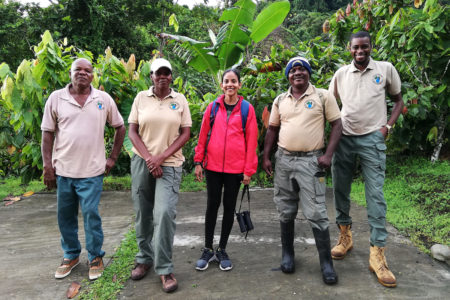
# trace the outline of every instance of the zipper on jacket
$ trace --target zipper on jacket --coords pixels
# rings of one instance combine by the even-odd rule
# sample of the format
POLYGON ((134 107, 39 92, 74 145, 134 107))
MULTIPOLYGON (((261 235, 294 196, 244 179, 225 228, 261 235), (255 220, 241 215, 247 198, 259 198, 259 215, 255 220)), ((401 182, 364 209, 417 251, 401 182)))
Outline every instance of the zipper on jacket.
MULTIPOLYGON (((225 160, 226 150, 227 135, 228 127, 229 118, 227 117, 226 125, 225 140, 224 142, 223 161, 222 173, 224 173, 225 160)), ((232 111, 230 114, 230 119, 231 117, 232 111)))
MULTIPOLYGON (((224 149, 223 154, 224 152, 223 158, 223 162, 222 173, 224 173, 225 160, 226 150, 227 134, 228 128, 228 124, 229 120, 232 116, 233 113, 237 106, 237 103, 236 106, 235 106, 230 114, 230 116, 229 118, 227 114, 226 128, 225 137, 224 145, 224 149)), ((225 104, 224 106, 224 107, 226 111, 225 104)), ((236 102, 239 103, 239 102, 240 101, 236 102)))

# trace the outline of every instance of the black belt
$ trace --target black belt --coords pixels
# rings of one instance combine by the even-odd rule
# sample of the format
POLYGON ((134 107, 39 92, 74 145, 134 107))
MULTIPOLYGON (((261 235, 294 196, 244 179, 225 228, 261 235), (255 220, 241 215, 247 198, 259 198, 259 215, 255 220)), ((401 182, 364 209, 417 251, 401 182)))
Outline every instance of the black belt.
POLYGON ((280 150, 282 154, 290 156, 304 157, 309 156, 322 155, 323 152, 322 149, 310 151, 309 152, 295 151, 290 151, 285 149, 281 147, 279 147, 279 151, 280 150))

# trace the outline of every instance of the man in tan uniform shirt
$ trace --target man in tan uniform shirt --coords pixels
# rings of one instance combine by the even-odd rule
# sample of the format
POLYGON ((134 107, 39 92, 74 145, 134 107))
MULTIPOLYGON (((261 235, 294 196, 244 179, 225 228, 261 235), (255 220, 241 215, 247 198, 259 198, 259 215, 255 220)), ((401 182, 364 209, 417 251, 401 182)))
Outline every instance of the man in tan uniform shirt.
POLYGON ((403 107, 400 78, 394 66, 387 62, 375 61, 370 57, 371 47, 370 35, 366 32, 362 31, 352 35, 350 39, 350 51, 353 57, 352 63, 340 68, 335 74, 331 82, 329 89, 342 104, 341 114, 343 129, 343 135, 334 155, 332 172, 336 211, 336 221, 340 230, 340 236, 337 244, 332 250, 333 259, 343 259, 348 251, 353 247, 351 228, 352 220, 349 214, 350 208, 350 192, 356 160, 359 157, 365 184, 365 190, 370 231, 370 269, 375 272, 380 283, 385 286, 396 287, 396 278, 388 268, 384 254, 387 234, 385 218, 386 214, 386 202, 383 194, 383 190, 386 162, 386 151, 385 139, 398 117, 403 107), (394 103, 394 108, 388 121, 387 118, 386 91, 394 103))
POLYGON ((309 81, 311 72, 311 68, 308 61, 301 57, 294 57, 287 64, 285 73, 291 85, 287 93, 283 93, 276 98, 273 104, 264 146, 263 167, 268 175, 272 175, 272 167, 270 159, 270 152, 277 141, 278 149, 275 155, 276 159, 276 165, 274 183, 274 201, 278 209, 281 229, 282 255, 281 270, 285 273, 295 272, 294 253, 294 229, 299 203, 304 215, 312 226, 320 261, 323 280, 326 284, 333 284, 337 282, 337 276, 334 270, 330 250, 329 224, 325 201, 325 174, 324 169, 330 167, 333 153, 338 143, 342 131, 340 113, 337 103, 333 95, 326 90, 315 88, 309 81), (328 145, 324 154, 325 121, 330 122, 332 128, 328 145))
POLYGON ((58 223, 61 234, 61 243, 64 253, 64 257, 62 262, 55 272, 55 278, 59 279, 68 276, 73 268, 79 264, 79 258, 81 247, 78 237, 78 211, 80 205, 82 210, 89 263, 89 279, 95 279, 101 276, 104 268, 102 258, 105 253, 102 249, 103 235, 100 216, 98 210, 103 181, 103 175, 109 172, 115 164, 124 139, 125 129, 123 120, 113 99, 105 92, 95 89, 91 84, 93 77, 93 65, 87 60, 82 58, 74 61, 70 70, 71 82, 64 88, 52 93, 46 103, 41 127, 42 133, 42 154, 44 166, 44 182, 48 188, 57 187, 57 211, 58 223), (104 129, 106 121, 115 129, 114 144, 109 158, 105 159, 104 129))

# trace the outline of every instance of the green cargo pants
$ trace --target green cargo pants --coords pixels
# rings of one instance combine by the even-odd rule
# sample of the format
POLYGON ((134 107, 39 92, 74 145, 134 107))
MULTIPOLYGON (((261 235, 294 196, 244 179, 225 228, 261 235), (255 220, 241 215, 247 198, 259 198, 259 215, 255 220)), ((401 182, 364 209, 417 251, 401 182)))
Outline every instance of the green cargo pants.
POLYGON ((176 225, 175 221, 176 215, 176 205, 178 201, 179 187, 181 180, 181 167, 162 167, 163 171, 163 177, 155 179, 150 173, 143 159, 137 155, 134 155, 131 160, 132 191, 132 196, 133 204, 136 216, 136 224, 135 224, 137 243, 139 248, 136 258, 137 263, 149 264, 153 263, 155 272, 159 275, 169 274, 173 272, 172 253, 173 243, 176 225))
POLYGON ((336 211, 336 224, 347 225, 352 224, 352 219, 350 215, 350 198, 351 186, 356 165, 356 158, 359 157, 365 185, 365 195, 367 206, 368 221, 370 226, 370 244, 381 247, 385 247, 387 235, 386 224, 386 203, 383 192, 386 163, 386 147, 384 137, 378 129, 377 131, 361 136, 342 136, 333 157, 332 166, 332 171, 334 195, 336 211))

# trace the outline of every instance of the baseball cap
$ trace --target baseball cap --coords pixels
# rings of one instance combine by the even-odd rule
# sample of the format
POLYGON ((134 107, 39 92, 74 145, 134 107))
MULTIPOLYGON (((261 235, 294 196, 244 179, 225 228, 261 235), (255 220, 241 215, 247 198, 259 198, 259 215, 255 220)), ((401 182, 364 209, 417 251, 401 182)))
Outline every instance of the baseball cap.
POLYGON ((157 71, 161 68, 163 67, 168 68, 172 73, 172 67, 170 63, 170 62, 165 59, 161 58, 158 58, 154 60, 151 65, 151 72, 153 72, 153 73, 157 71))
POLYGON ((286 67, 285 72, 285 76, 288 78, 290 70, 294 67, 298 66, 302 66, 305 68, 306 68, 310 75, 311 75, 312 72, 311 67, 307 59, 303 58, 304 57, 296 56, 298 57, 291 58, 287 64, 286 67))

